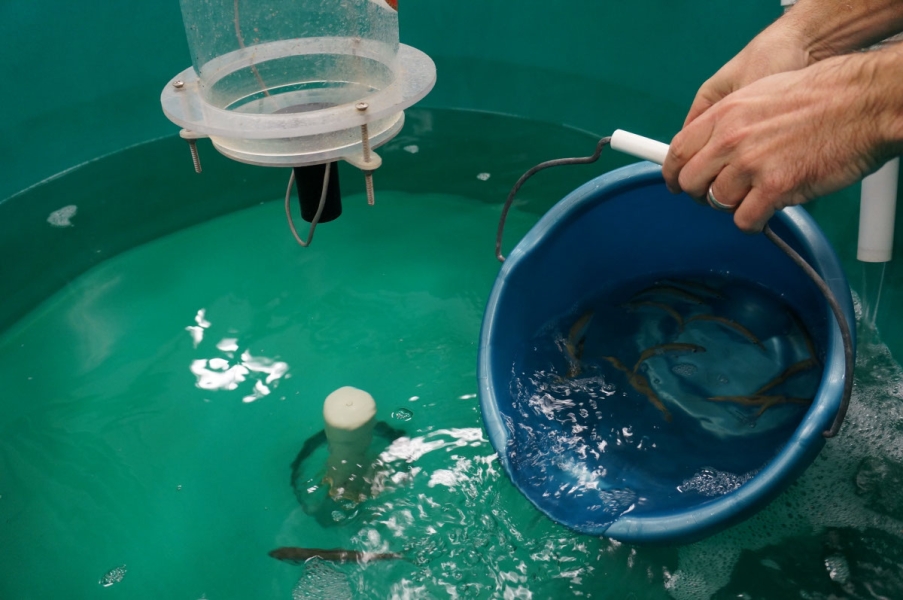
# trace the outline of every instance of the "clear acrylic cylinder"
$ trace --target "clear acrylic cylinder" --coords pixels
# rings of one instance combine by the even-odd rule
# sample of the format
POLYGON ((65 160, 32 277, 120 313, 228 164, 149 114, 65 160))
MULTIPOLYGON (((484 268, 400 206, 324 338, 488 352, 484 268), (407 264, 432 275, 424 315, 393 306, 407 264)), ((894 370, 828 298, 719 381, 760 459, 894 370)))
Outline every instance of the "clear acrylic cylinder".
POLYGON ((373 148, 393 137, 403 125, 403 110, 425 96, 435 83, 435 67, 429 57, 415 49, 399 44, 398 12, 384 0, 180 0, 193 66, 174 78, 160 97, 166 117, 186 129, 210 137, 217 149, 231 158, 252 164, 286 166, 320 163, 361 154, 361 125, 367 124, 373 148))
POLYGON ((272 114, 313 110, 366 99, 372 92, 386 88, 392 81, 399 43, 398 13, 382 0, 181 0, 182 13, 194 68, 199 76, 201 92, 210 105, 225 110, 257 114, 272 114))

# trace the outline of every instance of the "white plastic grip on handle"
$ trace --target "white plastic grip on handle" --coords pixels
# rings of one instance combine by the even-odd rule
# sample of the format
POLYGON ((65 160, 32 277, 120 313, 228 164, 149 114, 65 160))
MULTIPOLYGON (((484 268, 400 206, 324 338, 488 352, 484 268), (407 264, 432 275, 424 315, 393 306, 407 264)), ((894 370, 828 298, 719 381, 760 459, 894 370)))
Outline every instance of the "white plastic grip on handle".
POLYGON ((613 149, 646 160, 662 165, 668 153, 669 146, 664 143, 621 130, 617 130, 612 134, 610 144, 613 149))

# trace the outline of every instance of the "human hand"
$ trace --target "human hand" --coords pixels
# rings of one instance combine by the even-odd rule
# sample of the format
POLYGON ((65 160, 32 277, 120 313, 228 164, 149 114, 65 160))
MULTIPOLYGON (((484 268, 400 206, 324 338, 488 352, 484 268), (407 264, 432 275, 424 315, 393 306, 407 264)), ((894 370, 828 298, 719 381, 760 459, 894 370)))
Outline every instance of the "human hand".
POLYGON ((900 84, 896 83, 902 58, 898 55, 895 69, 889 68, 881 52, 830 58, 801 70, 771 75, 727 95, 698 116, 673 139, 662 170, 667 184, 672 191, 682 190, 696 198, 704 198, 709 190, 719 203, 735 208, 734 221, 741 230, 752 232, 760 231, 775 211, 840 189, 859 180, 889 156, 893 137, 889 116, 899 112, 900 84))
POLYGON ((805 43, 795 29, 785 25, 783 21, 778 21, 753 39, 746 47, 702 85, 696 95, 684 122, 684 128, 721 99, 755 81, 773 74, 801 69, 809 65, 810 59, 805 43))

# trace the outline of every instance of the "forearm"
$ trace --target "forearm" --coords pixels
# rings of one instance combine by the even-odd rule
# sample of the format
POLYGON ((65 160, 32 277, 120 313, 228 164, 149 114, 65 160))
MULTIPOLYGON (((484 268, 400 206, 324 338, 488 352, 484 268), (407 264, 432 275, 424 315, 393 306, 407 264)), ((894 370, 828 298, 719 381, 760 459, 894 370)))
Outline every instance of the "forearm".
POLYGON ((807 52, 810 64, 829 57, 864 48, 882 40, 903 30, 903 0, 799 0, 799 2, 772 26, 795 37, 803 49, 807 52))

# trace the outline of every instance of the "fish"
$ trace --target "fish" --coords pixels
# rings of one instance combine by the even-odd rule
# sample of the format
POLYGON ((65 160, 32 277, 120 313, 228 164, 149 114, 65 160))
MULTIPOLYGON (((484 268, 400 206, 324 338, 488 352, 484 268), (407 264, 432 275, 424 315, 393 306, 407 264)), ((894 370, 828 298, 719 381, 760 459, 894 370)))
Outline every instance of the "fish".
POLYGON ((796 362, 771 381, 756 391, 755 395, 759 395, 783 383, 793 376, 799 373, 817 366, 817 362, 813 357, 796 362))
POLYGON ((633 373, 637 373, 639 368, 642 363, 651 358, 669 352, 706 352, 705 348, 698 345, 686 343, 668 343, 651 347, 642 352, 633 369, 633 373))
POLYGON ((632 310, 636 310, 640 308, 647 307, 656 308, 667 313, 677 322, 679 330, 683 331, 684 321, 679 312, 670 305, 660 302, 639 300, 635 300, 627 303, 625 306, 632 310))
POLYGON ((704 300, 699 296, 688 291, 672 285, 657 284, 634 294, 633 299, 645 295, 669 295, 688 302, 701 305, 705 304, 704 300))
POLYGON ((301 564, 311 559, 316 558, 332 562, 343 563, 353 562, 362 563, 381 560, 394 560, 404 558, 399 553, 387 553, 367 552, 335 549, 329 550, 323 549, 292 547, 281 547, 267 553, 272 557, 282 561, 294 564, 301 564))
POLYGON ((631 372, 619 359, 613 356, 603 356, 602 359, 610 363, 617 369, 629 375, 631 372))
POLYGON ((398 0, 386 0, 387 4, 392 8, 397 11, 398 9, 398 0))
POLYGON ((645 396, 657 409, 663 413, 665 421, 669 422, 673 419, 671 414, 651 387, 647 380, 643 375, 636 373, 630 373, 628 380, 632 387, 645 396))
POLYGON ((748 406, 761 406, 760 410, 755 415, 760 416, 769 408, 773 405, 790 403, 807 405, 812 403, 812 399, 808 399, 795 397, 789 397, 781 395, 757 395, 747 396, 718 396, 709 398, 710 401, 723 402, 730 402, 748 406))
POLYGON ((718 323, 732 329, 750 341, 764 350, 764 346, 761 342, 752 332, 742 325, 734 321, 727 318, 709 314, 699 314, 691 317, 686 320, 687 323, 694 321, 709 321, 718 323))
POLYGON ((577 320, 570 328, 567 338, 564 342, 565 349, 568 355, 570 364, 567 376, 569 378, 577 377, 580 373, 582 369, 580 363, 583 354, 585 343, 585 335, 594 314, 593 311, 588 311, 577 320))
POLYGON ((717 299, 723 299, 726 297, 721 292, 703 283, 690 280, 666 280, 661 283, 667 285, 671 285, 684 288, 701 295, 717 299))
POLYGON ((645 396, 656 408, 662 412, 665 419, 669 423, 672 419, 672 415, 664 405, 661 400, 649 384, 647 379, 643 375, 630 371, 617 357, 609 356, 603 356, 602 359, 610 363, 617 369, 623 372, 627 376, 629 384, 637 391, 645 396))

